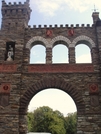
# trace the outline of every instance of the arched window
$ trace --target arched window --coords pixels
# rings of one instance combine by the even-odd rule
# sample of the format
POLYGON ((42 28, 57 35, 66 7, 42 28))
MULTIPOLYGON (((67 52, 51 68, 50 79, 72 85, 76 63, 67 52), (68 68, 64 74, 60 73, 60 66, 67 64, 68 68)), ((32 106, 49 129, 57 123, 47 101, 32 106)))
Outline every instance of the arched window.
POLYGON ((86 45, 84 44, 81 44, 77 45, 75 49, 76 55, 76 63, 92 63, 91 58, 90 48, 86 45))
POLYGON ((68 49, 65 45, 61 44, 57 44, 59 45, 54 46, 52 52, 53 56, 52 59, 53 63, 68 63, 68 49))
POLYGON ((43 63, 41 64, 46 63, 45 59, 46 55, 46 51, 45 53, 46 49, 43 45, 37 44, 39 45, 36 45, 31 48, 30 57, 30 64, 39 64, 43 63))

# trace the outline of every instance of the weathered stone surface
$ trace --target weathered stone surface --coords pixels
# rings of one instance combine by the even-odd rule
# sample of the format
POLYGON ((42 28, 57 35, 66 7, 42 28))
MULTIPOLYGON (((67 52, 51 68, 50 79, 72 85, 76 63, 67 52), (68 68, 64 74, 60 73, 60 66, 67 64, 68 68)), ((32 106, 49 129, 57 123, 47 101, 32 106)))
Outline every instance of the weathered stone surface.
POLYGON ((101 27, 95 27, 96 19, 99 18, 97 13, 95 18, 95 12, 93 18, 94 23, 92 27, 82 25, 80 28, 78 24, 75 26, 70 26, 70 28, 67 24, 64 28, 62 24, 59 28, 56 24, 53 28, 51 25, 48 29, 46 25, 43 27, 39 26, 39 27, 34 26, 32 29, 28 24, 31 10, 29 6, 29 1, 28 0, 23 4, 11 4, 10 6, 4 1, 2 1, 2 24, 0 32, 0 134, 26 134, 27 130, 27 123, 26 116, 27 110, 29 103, 34 95, 38 92, 45 89, 50 88, 55 88, 60 89, 64 91, 72 97, 77 107, 77 134, 101 134, 101 27), (68 64, 52 64, 52 51, 53 47, 58 44, 62 44, 68 47, 69 55, 68 64), (75 52, 75 48, 80 42, 86 45, 90 48, 91 52, 92 64, 76 64, 75 52), (30 51, 33 46, 39 44, 39 43, 45 46, 46 50, 46 64, 30 65, 30 51), (15 43, 13 47, 14 57, 14 61, 6 61, 7 51, 7 43, 11 42, 15 43))

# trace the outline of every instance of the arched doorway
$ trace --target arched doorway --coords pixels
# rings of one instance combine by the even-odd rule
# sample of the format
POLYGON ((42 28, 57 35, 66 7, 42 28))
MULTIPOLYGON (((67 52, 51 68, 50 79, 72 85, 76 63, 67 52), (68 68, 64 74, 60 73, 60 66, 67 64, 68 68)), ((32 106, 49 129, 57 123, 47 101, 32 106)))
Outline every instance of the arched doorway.
MULTIPOLYGON (((77 109, 77 113, 78 117, 81 115, 83 114, 81 113, 85 113, 85 106, 81 93, 82 95, 82 92, 78 92, 76 89, 76 86, 75 88, 64 80, 63 79, 48 77, 47 79, 46 77, 41 80, 37 82, 35 82, 37 83, 33 85, 33 84, 28 88, 21 98, 20 102, 19 117, 20 115, 20 134, 26 134, 27 128, 26 116, 27 114, 27 109, 30 101, 35 94, 45 89, 51 88, 55 88, 63 90, 65 92, 71 96, 71 97, 74 101, 76 105, 77 109)), ((78 121, 77 124, 77 128, 79 124, 79 123, 78 121)))

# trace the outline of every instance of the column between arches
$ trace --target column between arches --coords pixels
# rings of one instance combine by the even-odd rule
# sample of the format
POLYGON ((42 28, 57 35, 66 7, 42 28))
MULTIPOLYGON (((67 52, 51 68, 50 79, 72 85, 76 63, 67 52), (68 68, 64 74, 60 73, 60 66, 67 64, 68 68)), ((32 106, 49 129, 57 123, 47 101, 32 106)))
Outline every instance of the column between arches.
MULTIPOLYGON (((69 47, 69 63, 71 64, 75 64, 75 47, 69 47)), ((72 45, 71 44, 71 46, 72 46, 72 45)))
POLYGON ((46 47, 46 64, 52 64, 52 48, 50 47, 46 47))

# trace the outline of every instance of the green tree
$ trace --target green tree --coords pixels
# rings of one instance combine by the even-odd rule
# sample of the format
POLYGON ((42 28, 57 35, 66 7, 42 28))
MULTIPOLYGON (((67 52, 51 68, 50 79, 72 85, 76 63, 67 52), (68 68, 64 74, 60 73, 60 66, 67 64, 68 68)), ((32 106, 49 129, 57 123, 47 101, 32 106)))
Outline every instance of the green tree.
POLYGON ((47 106, 42 106, 44 107, 40 107, 35 110, 33 114, 33 122, 32 122, 33 124, 31 125, 33 132, 49 132, 53 134, 66 134, 66 132, 64 124, 64 119, 63 114, 58 111, 54 111, 50 108, 47 106))
POLYGON ((77 113, 76 112, 74 113, 67 114, 69 115, 66 117, 65 118, 65 124, 66 134, 76 134, 76 130, 77 120, 77 113))
POLYGON ((28 130, 31 132, 49 132, 53 134, 76 134, 76 130, 77 118, 77 113, 71 113, 67 115, 69 116, 65 117, 64 117, 62 113, 58 111, 59 110, 54 111, 50 108, 47 106, 42 106, 44 107, 40 107, 36 109, 33 113, 28 113, 28 117, 27 115, 28 121, 28 130))
POLYGON ((34 118, 32 117, 34 117, 32 112, 28 112, 30 113, 27 113, 27 117, 28 127, 28 132, 34 131, 33 130, 33 129, 32 125, 34 121, 34 118))

